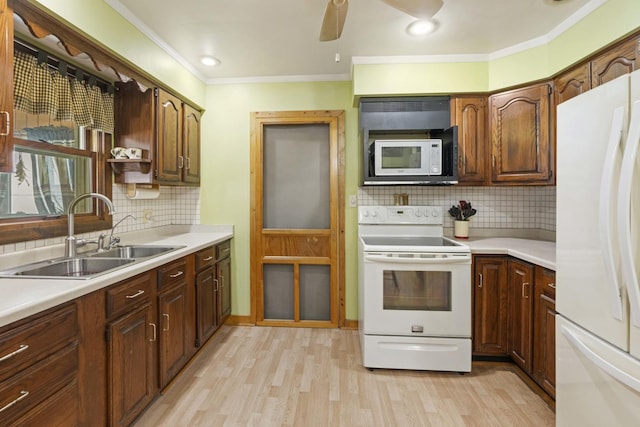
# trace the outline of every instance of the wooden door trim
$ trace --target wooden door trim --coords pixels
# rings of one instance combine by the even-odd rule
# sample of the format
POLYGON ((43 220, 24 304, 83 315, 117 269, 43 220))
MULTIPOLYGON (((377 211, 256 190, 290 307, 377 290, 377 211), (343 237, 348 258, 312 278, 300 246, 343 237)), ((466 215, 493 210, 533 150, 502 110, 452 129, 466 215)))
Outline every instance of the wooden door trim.
MULTIPOLYGON (((331 245, 336 270, 331 272, 337 286, 332 292, 337 300, 331 307, 331 319, 335 319, 338 327, 345 325, 345 271, 344 218, 345 208, 344 204, 345 160, 345 127, 343 110, 314 110, 304 111, 251 112, 250 157, 250 258, 250 322, 254 324, 264 324, 257 320, 263 317, 261 311, 264 303, 258 282, 263 275, 258 270, 262 263, 256 262, 263 250, 262 243, 262 235, 277 234, 278 230, 262 231, 262 220, 257 213, 257 208, 263 204, 262 192, 254 190, 261 187, 262 179, 261 173, 264 154, 262 144, 264 125, 287 124, 316 124, 325 123, 329 125, 330 138, 336 137, 337 151, 335 161, 330 162, 330 174, 337 178, 337 189, 331 191, 330 197, 332 205, 337 207, 337 212, 331 211, 331 223, 336 225, 336 244, 331 245)), ((325 321, 306 321, 299 322, 309 326, 332 327, 325 321)), ((268 325, 275 325, 274 321, 269 321, 268 325)), ((317 232, 318 236, 327 232, 317 232)), ((287 321, 281 323, 291 326, 287 321)))

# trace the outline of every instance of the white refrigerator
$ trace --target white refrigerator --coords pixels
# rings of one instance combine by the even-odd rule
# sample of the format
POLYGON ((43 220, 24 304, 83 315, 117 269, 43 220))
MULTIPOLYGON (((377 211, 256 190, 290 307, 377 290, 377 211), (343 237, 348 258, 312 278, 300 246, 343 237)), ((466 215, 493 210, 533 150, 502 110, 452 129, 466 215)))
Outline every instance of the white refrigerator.
POLYGON ((640 72, 635 72, 607 83, 557 106, 557 136, 556 311, 556 420, 558 426, 640 426, 640 254, 640 168, 638 160, 638 144, 640 140, 640 72))

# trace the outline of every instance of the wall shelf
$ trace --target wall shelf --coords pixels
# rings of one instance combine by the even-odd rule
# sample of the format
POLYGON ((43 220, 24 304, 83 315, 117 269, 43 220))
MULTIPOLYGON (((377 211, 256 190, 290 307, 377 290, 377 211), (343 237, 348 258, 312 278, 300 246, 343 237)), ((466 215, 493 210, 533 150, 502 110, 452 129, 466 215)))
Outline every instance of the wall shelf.
POLYGON ((151 159, 107 159, 107 161, 111 166, 111 167, 116 174, 120 174, 126 172, 134 172, 148 173, 150 169, 151 165, 151 159))

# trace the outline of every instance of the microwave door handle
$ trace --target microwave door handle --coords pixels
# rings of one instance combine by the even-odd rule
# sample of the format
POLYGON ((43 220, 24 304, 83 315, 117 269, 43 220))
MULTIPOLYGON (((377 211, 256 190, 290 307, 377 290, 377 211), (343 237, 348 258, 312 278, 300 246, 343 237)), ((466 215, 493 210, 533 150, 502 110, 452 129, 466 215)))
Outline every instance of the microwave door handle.
POLYGON ((640 141, 640 101, 635 101, 632 106, 629 129, 625 145, 620 174, 620 182, 618 192, 618 237, 620 249, 622 275, 628 293, 632 324, 640 328, 640 291, 631 238, 631 208, 632 190, 635 165, 638 154, 638 148, 640 141))
POLYGON ((613 210, 614 181, 616 174, 616 166, 619 162, 624 124, 625 107, 621 106, 614 111, 609 139, 605 157, 600 188, 599 224, 598 222, 600 243, 603 253, 603 258, 609 290, 608 294, 612 315, 615 319, 622 320, 623 316, 622 299, 618 274, 613 249, 614 245, 613 238, 615 230, 613 230, 614 219, 612 214, 613 210))
POLYGON ((470 256, 466 255, 457 257, 445 257, 431 258, 409 257, 405 258, 401 257, 389 257, 382 255, 364 255, 364 261, 381 262, 387 263, 406 264, 449 264, 470 263, 470 256))

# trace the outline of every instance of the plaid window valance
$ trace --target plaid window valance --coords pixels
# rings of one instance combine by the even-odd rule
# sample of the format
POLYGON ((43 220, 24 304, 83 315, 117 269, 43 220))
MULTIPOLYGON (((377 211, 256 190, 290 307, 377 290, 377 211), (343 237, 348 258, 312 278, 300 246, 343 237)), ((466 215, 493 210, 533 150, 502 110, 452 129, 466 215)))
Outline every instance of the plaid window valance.
POLYGON ((14 109, 37 115, 46 114, 54 120, 72 120, 78 125, 113 133, 114 124, 113 109, 113 94, 104 92, 97 86, 91 86, 84 82, 77 79, 64 76, 57 71, 49 68, 46 63, 39 63, 37 58, 24 52, 14 51, 14 109))

